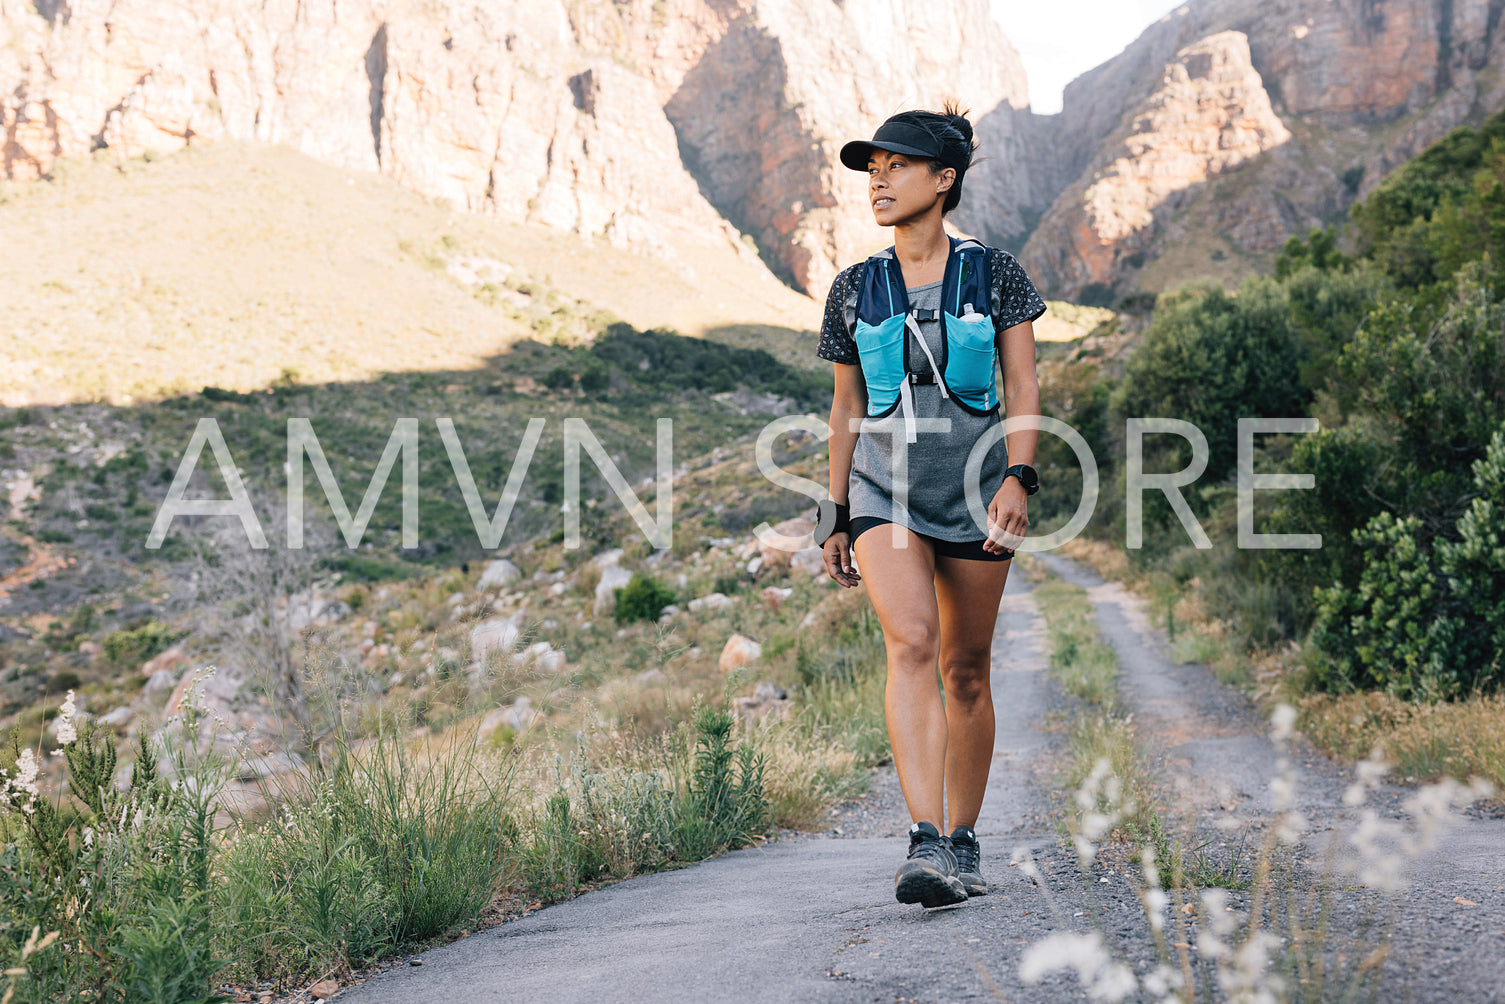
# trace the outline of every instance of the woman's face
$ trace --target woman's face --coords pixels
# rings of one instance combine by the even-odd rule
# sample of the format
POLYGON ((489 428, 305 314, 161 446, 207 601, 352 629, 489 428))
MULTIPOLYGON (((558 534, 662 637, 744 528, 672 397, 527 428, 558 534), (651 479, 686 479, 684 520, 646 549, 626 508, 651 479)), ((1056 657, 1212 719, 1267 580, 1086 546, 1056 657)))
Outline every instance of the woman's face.
POLYGON ((945 168, 933 175, 926 159, 877 149, 873 149, 868 162, 870 203, 879 226, 894 226, 916 220, 942 204, 955 176, 954 168, 945 168))

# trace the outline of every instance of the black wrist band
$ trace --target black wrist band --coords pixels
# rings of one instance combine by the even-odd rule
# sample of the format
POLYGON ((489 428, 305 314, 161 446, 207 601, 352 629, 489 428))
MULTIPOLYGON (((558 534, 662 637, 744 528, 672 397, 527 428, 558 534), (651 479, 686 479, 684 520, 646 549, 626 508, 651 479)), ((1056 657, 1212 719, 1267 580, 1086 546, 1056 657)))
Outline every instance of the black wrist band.
POLYGON ((818 504, 817 517, 817 526, 813 535, 817 544, 823 546, 830 537, 839 532, 849 533, 850 528, 849 509, 848 505, 837 503, 829 499, 825 499, 818 504), (829 513, 833 516, 830 529, 822 534, 822 525, 829 513))

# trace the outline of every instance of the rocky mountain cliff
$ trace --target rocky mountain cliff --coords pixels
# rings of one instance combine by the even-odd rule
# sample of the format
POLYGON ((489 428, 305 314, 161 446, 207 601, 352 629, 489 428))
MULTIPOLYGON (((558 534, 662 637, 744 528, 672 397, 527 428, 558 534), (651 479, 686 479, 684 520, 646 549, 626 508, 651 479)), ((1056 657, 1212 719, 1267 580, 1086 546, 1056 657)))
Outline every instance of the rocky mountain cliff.
MULTIPOLYGON (((1289 234, 1331 221, 1393 169, 1456 126, 1477 121, 1505 104, 1500 0, 1204 0, 1184 6, 1151 26, 1124 52, 1074 81, 1067 87, 1061 114, 1032 127, 1056 147, 1051 165, 1061 173, 1037 186, 1054 194, 1022 253, 1040 284, 1058 295, 1105 301, 1136 288, 1157 290, 1200 275, 1237 276, 1268 260, 1289 234)), ((1006 226, 992 228, 995 239, 1015 236, 1006 226)), ((1018 119, 1013 113, 995 113, 989 118, 1018 119)))
POLYGON ((792 286, 820 297, 836 269, 884 243, 867 206, 862 177, 837 163, 839 146, 898 110, 960 99, 976 121, 982 159, 969 175, 956 226, 1018 252, 1048 293, 1100 302, 1206 275, 1234 278, 1266 263, 1287 236, 1336 217, 1386 173, 1447 131, 1505 105, 1499 19, 1505 0, 1199 0, 1166 15, 1120 54, 1070 84, 1060 115, 1031 114, 1022 66, 984 0, 437 0, 417 6, 373 0, 213 0, 172 6, 148 0, 0 0, 0 171, 11 180, 35 179, 67 155, 131 157, 226 137, 284 143, 335 166, 378 171, 421 193, 469 210, 555 227, 672 259, 685 241, 755 253, 792 286))
POLYGON ((123 158, 228 137, 283 142, 332 165, 379 171, 422 193, 470 210, 557 227, 662 254, 667 233, 704 241, 734 241, 748 234, 770 266, 799 289, 822 291, 839 263, 868 252, 877 239, 860 176, 839 167, 839 145, 903 108, 958 98, 976 114, 1027 102, 1022 66, 982 0, 852 0, 842 3, 766 0, 445 0, 416 6, 369 0, 215 0, 171 6, 150 0, 0 0, 0 164, 9 179, 35 179, 61 157, 101 150, 123 158))

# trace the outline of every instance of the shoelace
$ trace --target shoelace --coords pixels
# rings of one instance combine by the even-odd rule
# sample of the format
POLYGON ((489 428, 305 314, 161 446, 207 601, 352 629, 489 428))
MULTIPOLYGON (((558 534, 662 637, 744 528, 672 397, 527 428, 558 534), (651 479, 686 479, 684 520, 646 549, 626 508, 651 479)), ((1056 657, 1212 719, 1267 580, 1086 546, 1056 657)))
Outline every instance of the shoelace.
POLYGON ((951 849, 944 838, 921 838, 911 841, 908 855, 908 859, 924 858, 935 863, 945 871, 955 860, 955 855, 949 853, 951 849))
POLYGON ((953 838, 952 849, 958 863, 958 872, 979 873, 979 866, 980 846, 974 842, 957 840, 953 838))

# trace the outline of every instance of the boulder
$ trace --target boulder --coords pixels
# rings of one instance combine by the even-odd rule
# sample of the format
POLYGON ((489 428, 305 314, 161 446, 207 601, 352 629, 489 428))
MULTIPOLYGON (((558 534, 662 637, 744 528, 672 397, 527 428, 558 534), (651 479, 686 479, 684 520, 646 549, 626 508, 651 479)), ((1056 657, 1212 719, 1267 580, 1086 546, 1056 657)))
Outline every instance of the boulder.
POLYGON ((489 652, 496 650, 508 653, 519 637, 520 630, 511 618, 499 618, 483 622, 472 629, 470 636, 472 659, 476 664, 484 664, 489 652))
POLYGON ((502 727, 508 727, 519 733, 526 731, 539 716, 531 705, 531 699, 525 696, 520 696, 509 706, 498 708, 488 713, 481 721, 478 732, 478 739, 484 740, 502 727))
POLYGON ((804 572, 811 575, 825 575, 825 566, 822 548, 813 545, 796 552, 790 556, 790 566, 792 570, 804 572))
POLYGON ((762 590, 761 595, 764 605, 770 611, 777 611, 782 604, 793 592, 792 588, 772 586, 768 586, 762 590))
MULTIPOLYGON (((772 568, 788 566, 794 552, 777 546, 760 538, 756 538, 758 551, 763 560, 763 566, 772 568)), ((785 520, 772 527, 773 533, 792 538, 802 538, 813 533, 816 525, 807 518, 799 517, 785 520)))
POLYGON ((614 563, 606 565, 602 570, 601 577, 596 587, 593 611, 594 615, 605 615, 613 613, 616 608, 615 590, 626 586, 631 579, 632 572, 614 563))
POLYGON ((180 665, 189 661, 189 657, 181 646, 176 645, 167 649, 142 665, 140 672, 149 679, 155 674, 162 671, 175 672, 180 665))
POLYGON ((749 637, 739 634, 733 634, 726 643, 718 661, 718 666, 721 671, 726 673, 759 660, 761 656, 761 644, 749 637))
POLYGON ((177 684, 177 676, 174 672, 167 670, 160 670, 150 675, 144 688, 144 694, 153 696, 172 691, 177 684))
POLYGON ((505 559, 499 559, 488 563, 478 583, 478 589, 501 588, 521 579, 521 571, 514 563, 505 559))
POLYGON ((730 607, 734 604, 735 599, 719 592, 714 592, 706 596, 693 599, 688 603, 688 610, 692 612, 699 612, 703 610, 716 611, 730 607))

